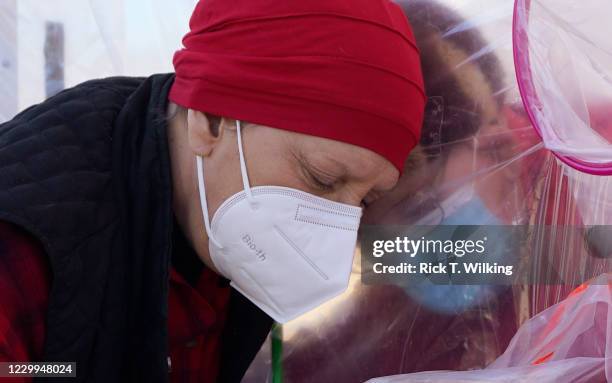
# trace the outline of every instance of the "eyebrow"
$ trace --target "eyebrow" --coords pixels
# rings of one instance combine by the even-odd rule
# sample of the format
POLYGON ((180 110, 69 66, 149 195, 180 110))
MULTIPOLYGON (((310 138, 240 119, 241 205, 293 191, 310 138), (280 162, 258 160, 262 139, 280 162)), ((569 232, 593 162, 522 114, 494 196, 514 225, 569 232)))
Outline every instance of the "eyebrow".
MULTIPOLYGON (((351 174, 347 166, 343 163, 331 157, 326 156, 326 160, 333 162, 339 169, 339 173, 329 173, 312 164, 302 150, 299 150, 293 153, 293 155, 302 167, 307 169, 307 171, 312 171, 333 177, 336 177, 340 179, 345 178, 351 174)), ((395 187, 399 181, 399 176, 397 179, 389 177, 389 179, 381 180, 369 191, 378 192, 388 192, 395 188, 395 187)), ((359 178, 358 176, 353 178, 359 178)))

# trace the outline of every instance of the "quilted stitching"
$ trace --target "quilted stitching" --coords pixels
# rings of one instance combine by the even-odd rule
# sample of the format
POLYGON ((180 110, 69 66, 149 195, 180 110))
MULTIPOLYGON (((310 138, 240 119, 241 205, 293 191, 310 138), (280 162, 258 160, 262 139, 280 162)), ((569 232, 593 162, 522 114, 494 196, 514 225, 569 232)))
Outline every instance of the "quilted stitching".
MULTIPOLYGON (((0 125, 0 219, 11 221, 22 226, 40 239, 50 257, 54 274, 48 318, 46 354, 62 360, 78 360, 81 366, 95 368, 95 377, 86 375, 87 370, 82 369, 77 381, 105 381, 122 373, 110 362, 120 363, 122 344, 128 338, 119 336, 126 328, 129 298, 137 297, 142 291, 124 291, 130 284, 127 270, 141 259, 126 261, 122 268, 112 262, 121 254, 121 218, 126 212, 119 211, 117 183, 112 156, 117 129, 129 129, 131 122, 147 125, 149 96, 153 101, 151 84, 157 82, 156 96, 166 100, 159 88, 171 80, 171 75, 158 75, 148 79, 130 78, 114 78, 90 81, 62 92, 42 103, 29 108, 7 123, 0 125), (131 98, 140 89, 140 99, 135 101, 132 119, 140 120, 118 122, 131 98), (100 254, 100 249, 108 249, 109 254, 100 254)), ((158 148, 157 132, 148 132, 148 141, 139 143, 155 153, 158 148)), ((163 281, 163 258, 161 266, 152 265, 146 278, 163 281)), ((154 301, 164 288, 163 283, 146 297, 154 301)), ((147 160, 150 166, 159 166, 154 153, 147 160)), ((168 215, 165 211, 152 216, 157 220, 168 215)), ((155 242, 162 248, 168 244, 158 237, 155 242)), ((158 179, 170 178, 158 169, 158 179)), ((159 323, 149 324, 156 331, 159 323)), ((161 338, 156 338, 151 344, 157 344, 161 338)), ((160 191, 167 200, 168 193, 160 191)))

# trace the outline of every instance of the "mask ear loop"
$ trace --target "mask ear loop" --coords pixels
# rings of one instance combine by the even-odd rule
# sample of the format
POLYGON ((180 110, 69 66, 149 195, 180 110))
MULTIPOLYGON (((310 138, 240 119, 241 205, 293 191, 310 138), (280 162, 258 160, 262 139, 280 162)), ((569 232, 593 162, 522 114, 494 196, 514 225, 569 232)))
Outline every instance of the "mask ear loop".
POLYGON ((220 248, 224 248, 219 242, 214 239, 210 225, 209 215, 208 210, 205 187, 204 180, 203 160, 201 156, 197 155, 196 158, 197 173, 199 189, 201 207, 203 215, 204 226, 208 236, 209 240, 213 242, 216 247, 220 248))
MULTIPOLYGON (((197 155, 196 158, 196 162, 200 201, 204 224, 209 240, 213 242, 219 249, 224 247, 214 238, 210 224, 205 187, 204 178, 203 160, 201 156, 197 155)), ((242 145, 240 120, 236 120, 236 124, 240 162, 241 173, 242 177, 244 190, 250 205, 252 208, 256 208, 256 203, 253 198, 249 184, 248 176, 243 152, 242 145)))
POLYGON ((257 204, 252 194, 246 166, 245 158, 244 158, 241 129, 241 122, 238 120, 236 120, 236 124, 238 145, 239 152, 240 164, 243 186, 248 201, 251 208, 256 210, 257 204))

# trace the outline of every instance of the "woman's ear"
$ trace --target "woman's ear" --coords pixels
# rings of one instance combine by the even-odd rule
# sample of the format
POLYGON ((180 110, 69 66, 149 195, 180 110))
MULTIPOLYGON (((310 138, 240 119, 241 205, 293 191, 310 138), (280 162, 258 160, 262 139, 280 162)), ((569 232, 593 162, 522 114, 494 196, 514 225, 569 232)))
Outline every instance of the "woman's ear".
POLYGON ((187 125, 189 145, 194 152, 199 155, 205 157, 210 155, 221 140, 224 131, 219 127, 220 118, 213 116, 209 116, 203 112, 190 109, 187 112, 187 125))

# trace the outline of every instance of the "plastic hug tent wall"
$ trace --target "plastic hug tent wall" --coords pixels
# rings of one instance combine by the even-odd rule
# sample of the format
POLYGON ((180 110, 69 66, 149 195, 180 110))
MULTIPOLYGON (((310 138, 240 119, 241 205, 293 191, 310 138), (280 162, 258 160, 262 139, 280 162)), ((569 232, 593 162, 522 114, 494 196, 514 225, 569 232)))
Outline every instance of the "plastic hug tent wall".
POLYGON ((518 84, 522 99, 531 122, 542 138, 546 147, 565 163, 583 172, 598 175, 612 175, 612 126, 609 113, 612 109, 612 41, 609 37, 610 16, 612 12, 612 2, 605 0, 591 0, 587 6, 575 0, 516 0, 513 21, 513 45, 515 66, 518 84))
MULTIPOLYGON (((526 242, 516 249, 516 258, 535 269, 544 279, 530 283, 453 289, 449 295, 447 286, 415 290, 412 284, 364 284, 361 248, 356 251, 348 290, 333 300, 274 331, 258 353, 241 383, 321 383, 357 383, 380 377, 410 374, 410 382, 504 381, 494 377, 504 370, 507 382, 544 382, 585 381, 600 383, 603 371, 611 375, 612 337, 612 302, 603 282, 569 297, 570 292, 592 277, 612 273, 612 177, 595 176, 612 173, 612 41, 610 37, 612 0, 465 0, 395 0, 409 19, 418 43, 428 98, 421 139, 411 154, 398 185, 364 208, 363 225, 400 226, 432 225, 527 226, 534 229, 526 242), (558 312, 570 313, 554 326, 543 327, 558 312), (558 339, 556 346, 546 339, 558 339), (565 351, 557 346, 572 345, 565 351), (556 347, 552 356, 548 346, 556 347)), ((55 92, 90 79, 112 76, 144 76, 172 70, 172 54, 179 48, 196 0, 53 0, 0 0, 0 124, 55 92)))
POLYGON ((504 353, 499 358, 484 369, 467 371, 433 371, 371 379, 366 383, 447 383, 470 382, 530 382, 585 383, 610 381, 612 375, 612 274, 605 274, 573 290, 567 298, 530 319, 522 325, 504 353))
MULTIPOLYGON (((473 381, 490 382, 557 382, 583 374, 582 382, 603 382, 602 373, 611 366, 604 357, 575 347, 573 356, 600 356, 592 359, 571 356, 558 348, 555 355, 537 365, 530 364, 548 354, 522 353, 526 337, 513 347, 509 344, 516 335, 543 334, 533 330, 545 311, 566 299, 565 308, 575 307, 580 318, 550 329, 564 335, 564 344, 578 344, 571 337, 597 347, 603 345, 595 333, 610 327, 602 327, 606 303, 580 304, 576 298, 567 298, 571 291, 592 278, 612 272, 612 256, 606 239, 612 237, 612 177, 601 177, 569 167, 552 153, 571 163, 583 160, 591 173, 605 174, 612 157, 608 144, 612 130, 606 130, 607 110, 612 111, 612 97, 607 97, 605 80, 598 83, 595 69, 581 69, 576 94, 584 95, 586 112, 574 106, 582 124, 577 129, 588 129, 589 135, 568 125, 559 134, 565 141, 551 140, 538 121, 538 130, 533 127, 517 86, 525 88, 536 69, 520 71, 517 83, 513 34, 514 0, 396 0, 410 21, 419 47, 428 99, 420 143, 413 151, 396 188, 377 199, 363 211, 361 237, 367 225, 410 227, 421 225, 479 225, 529 227, 530 235, 515 251, 516 260, 539 277, 532 283, 513 282, 510 286, 473 285, 415 288, 409 276, 398 274, 398 283, 364 284, 366 248, 357 250, 349 287, 345 293, 300 318, 283 325, 282 352, 275 352, 274 341, 266 341, 241 383, 277 382, 281 375, 284 383, 356 383, 379 377, 409 375, 396 381, 447 382, 473 381), (495 362, 509 348, 515 351, 513 360, 502 366, 495 362), (598 143, 580 147, 581 139, 598 143), (489 369, 494 362, 500 369, 489 369), (425 371, 455 371, 431 373, 425 371)), ((581 296, 610 299, 600 283, 581 296)), ((538 84, 537 91, 550 90, 554 81, 569 80, 548 70, 548 87, 538 84)), ((547 97, 574 96, 564 83, 547 97)), ((554 64, 532 51, 530 61, 541 60, 541 68, 554 64)), ((558 115, 566 119, 569 107, 545 116, 550 121, 558 115)), ((528 108, 545 96, 532 90, 528 108)), ((500 237, 496 246, 517 245, 500 237)), ((567 3, 571 0, 546 0, 548 5, 567 3)), ((593 60, 601 65, 606 59, 592 54, 593 60)), ((529 34, 531 44, 541 35, 529 34)), ((565 56, 558 52, 557 63, 565 56)))

